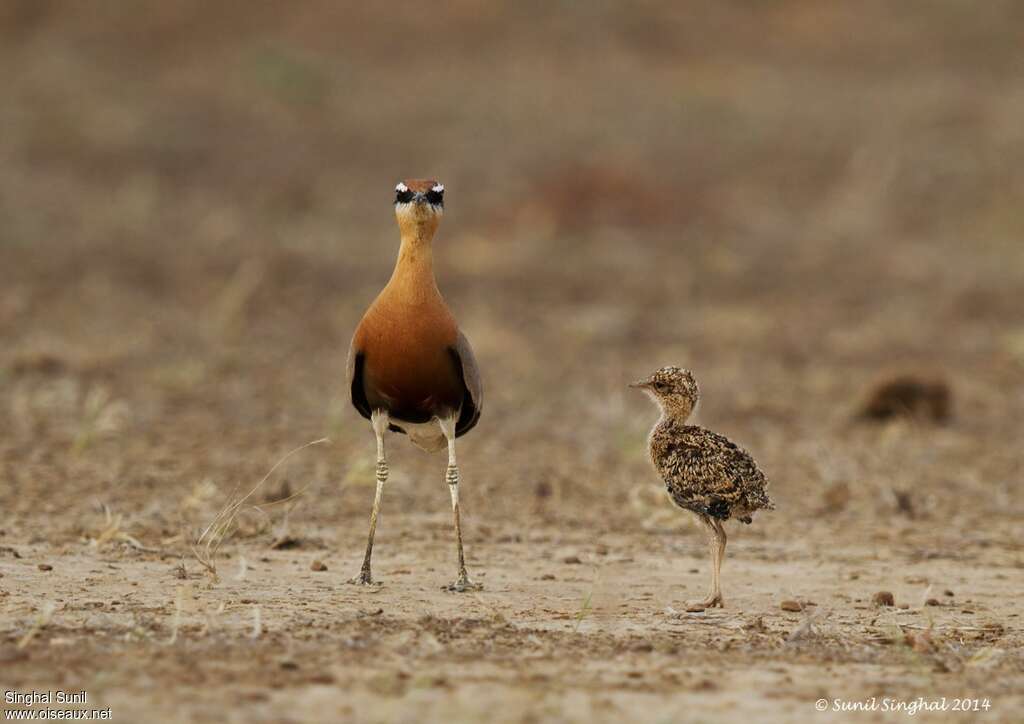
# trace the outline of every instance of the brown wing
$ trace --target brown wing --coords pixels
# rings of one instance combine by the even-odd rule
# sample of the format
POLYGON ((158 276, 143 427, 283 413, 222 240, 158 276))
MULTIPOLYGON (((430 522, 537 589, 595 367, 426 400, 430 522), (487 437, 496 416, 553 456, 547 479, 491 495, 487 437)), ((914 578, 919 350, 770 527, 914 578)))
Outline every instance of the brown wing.
POLYGON ((456 346, 449 349, 461 377, 465 392, 460 415, 456 425, 456 437, 460 436, 474 427, 480 416, 482 405, 482 383, 477 363, 469 341, 460 330, 456 346))
POLYGON ((765 491, 768 481, 749 454, 726 437, 697 426, 685 426, 673 430, 666 441, 656 464, 666 483, 670 494, 679 506, 717 517, 728 518, 730 508, 736 506, 751 510, 773 507, 765 491))

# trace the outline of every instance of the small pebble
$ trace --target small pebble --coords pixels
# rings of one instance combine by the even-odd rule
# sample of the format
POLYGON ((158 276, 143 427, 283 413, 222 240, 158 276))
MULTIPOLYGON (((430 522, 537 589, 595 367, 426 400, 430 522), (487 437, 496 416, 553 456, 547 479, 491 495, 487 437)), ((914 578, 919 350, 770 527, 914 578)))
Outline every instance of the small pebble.
POLYGON ((803 610, 803 606, 797 601, 793 600, 785 600, 780 603, 781 610, 786 611, 795 612, 799 612, 803 610))
POLYGON ((568 564, 581 564, 580 557, 573 555, 563 558, 563 563, 568 564))
POLYGON ((685 611, 691 613, 702 612, 706 610, 705 606, 699 603, 687 605, 685 611))
POLYGON ((954 596, 954 592, 949 589, 944 590, 944 595, 949 597, 953 597, 954 596))
POLYGON ((53 570, 53 566, 49 564, 42 563, 37 566, 40 571, 51 571, 53 570))
POLYGON ((910 607, 908 603, 901 603, 903 604, 899 604, 898 608, 902 610, 908 610, 910 607))
POLYGON ((873 603, 877 606, 894 606, 895 603, 893 594, 888 591, 878 591, 873 597, 873 603))
POLYGON ((934 598, 928 598, 925 602, 925 606, 941 606, 942 604, 938 599, 934 598))
POLYGON ((310 570, 320 572, 328 570, 326 565, 320 560, 313 560, 310 566, 310 570))

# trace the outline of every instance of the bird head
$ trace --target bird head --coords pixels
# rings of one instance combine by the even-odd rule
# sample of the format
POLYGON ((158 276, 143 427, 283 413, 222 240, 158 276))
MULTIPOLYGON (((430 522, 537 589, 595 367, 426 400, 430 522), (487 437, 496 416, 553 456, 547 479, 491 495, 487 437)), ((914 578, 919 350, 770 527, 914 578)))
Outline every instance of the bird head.
POLYGON ((648 377, 632 383, 628 386, 646 391, 661 408, 666 415, 686 421, 696 406, 700 397, 699 388, 692 374, 689 370, 673 366, 668 366, 657 370, 648 377))
POLYGON ((443 213, 444 203, 444 185, 432 179, 408 179, 398 183, 395 188, 395 213, 403 235, 412 234, 417 237, 429 239, 435 231, 443 213))

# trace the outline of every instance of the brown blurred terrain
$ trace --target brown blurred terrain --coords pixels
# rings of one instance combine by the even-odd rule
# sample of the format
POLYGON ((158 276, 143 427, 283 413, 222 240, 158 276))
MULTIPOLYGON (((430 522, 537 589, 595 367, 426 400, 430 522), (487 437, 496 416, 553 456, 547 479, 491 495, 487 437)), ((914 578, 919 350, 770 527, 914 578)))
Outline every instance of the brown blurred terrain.
POLYGON ((61 2, 9 0, 0 5, 0 684, 4 689, 83 689, 123 721, 710 720, 811 718, 817 697, 988 697, 986 720, 1014 721, 1024 701, 1020 608, 1024 373, 1024 6, 1008 1, 874 3, 345 3, 61 2), (373 490, 373 433, 350 407, 342 382, 348 336, 389 274, 398 243, 390 202, 397 179, 432 175, 447 185, 446 215, 436 245, 438 282, 474 346, 485 377, 484 418, 460 446, 467 553, 485 592, 460 598, 436 590, 455 573, 443 462, 391 437, 391 469, 375 551, 376 593, 342 585, 358 569, 373 490), (643 445, 655 411, 624 383, 667 363, 690 366, 703 386, 700 422, 742 442, 770 476, 778 509, 733 535, 724 571, 725 611, 680 616, 681 600, 703 594, 708 566, 702 533, 661 497, 643 445), (949 421, 862 422, 856 414, 879 380, 910 374, 949 385, 949 421), (189 546, 238 490, 248 491, 290 450, 324 436, 275 470, 250 502, 273 505, 243 511, 221 551, 215 583, 189 546), (910 608, 873 606, 880 589, 910 608), (785 599, 814 604, 783 612, 785 599))

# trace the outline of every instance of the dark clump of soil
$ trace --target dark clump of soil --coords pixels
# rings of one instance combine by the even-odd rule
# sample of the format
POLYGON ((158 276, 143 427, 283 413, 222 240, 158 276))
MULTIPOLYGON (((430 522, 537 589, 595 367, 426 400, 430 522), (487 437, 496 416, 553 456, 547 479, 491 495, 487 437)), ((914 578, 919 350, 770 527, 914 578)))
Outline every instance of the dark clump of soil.
POLYGON ((899 418, 912 418, 931 422, 942 423, 948 421, 951 416, 952 393, 949 385, 944 379, 911 374, 903 374, 876 383, 867 397, 858 414, 859 419, 874 422, 883 422, 899 418))
POLYGON ((885 606, 890 607, 895 605, 894 595, 888 591, 878 591, 873 597, 873 603, 877 606, 885 606))
POLYGON ((9 369, 12 375, 17 376, 32 374, 47 375, 57 375, 66 371, 67 363, 62 359, 52 354, 36 353, 18 357, 11 364, 9 369))

